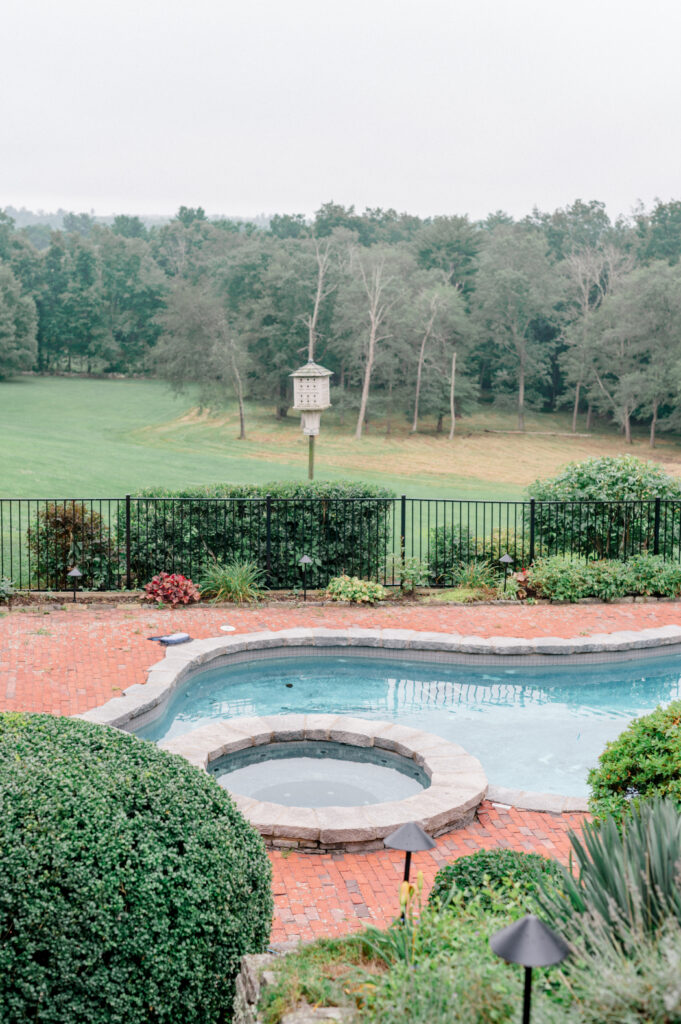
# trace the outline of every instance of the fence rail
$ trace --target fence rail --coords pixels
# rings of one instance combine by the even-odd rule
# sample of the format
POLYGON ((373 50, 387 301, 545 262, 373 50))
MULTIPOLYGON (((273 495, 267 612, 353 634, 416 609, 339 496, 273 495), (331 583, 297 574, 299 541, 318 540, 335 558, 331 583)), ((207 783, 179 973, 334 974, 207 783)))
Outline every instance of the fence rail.
POLYGON ((495 563, 507 551, 516 567, 527 566, 540 556, 563 554, 587 558, 628 558, 643 551, 677 561, 681 560, 681 501, 655 499, 643 501, 488 501, 416 498, 156 498, 127 496, 123 498, 0 499, 0 574, 21 590, 58 591, 69 589, 68 570, 77 564, 83 574, 82 586, 92 590, 138 589, 159 571, 180 572, 198 581, 208 563, 235 558, 254 561, 264 570, 270 588, 291 588, 301 585, 300 558, 305 554, 312 560, 307 571, 307 586, 325 586, 329 578, 342 572, 377 579, 389 586, 399 585, 402 564, 411 558, 427 564, 432 586, 447 586, 458 566, 476 561, 495 563))

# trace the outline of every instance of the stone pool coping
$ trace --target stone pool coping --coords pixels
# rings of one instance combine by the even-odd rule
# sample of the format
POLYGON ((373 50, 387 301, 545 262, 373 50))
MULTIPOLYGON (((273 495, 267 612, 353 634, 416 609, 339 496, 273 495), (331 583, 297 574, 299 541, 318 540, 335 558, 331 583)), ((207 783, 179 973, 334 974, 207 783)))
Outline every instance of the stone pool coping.
MULTIPOLYGON (((77 716, 99 724, 131 730, 157 717, 177 688, 197 670, 247 659, 248 652, 261 657, 277 649, 284 654, 337 652, 340 647, 375 656, 392 657, 398 652, 423 658, 427 652, 448 663, 477 662, 528 665, 564 663, 566 659, 584 664, 627 659, 634 652, 641 656, 681 652, 681 626, 668 626, 570 638, 542 637, 529 639, 509 637, 484 637, 402 629, 383 629, 307 627, 220 636, 168 647, 164 658, 150 667, 146 684, 135 683, 106 703, 77 716)), ((586 800, 558 795, 490 787, 490 799, 523 809, 556 812, 587 810, 586 800)))
POLYGON ((242 717, 219 720, 159 744, 165 750, 180 755, 200 769, 208 770, 210 763, 228 754, 255 746, 304 740, 333 742, 361 748, 378 748, 415 762, 428 776, 431 784, 420 792, 402 800, 362 806, 333 806, 314 808, 282 805, 231 793, 237 806, 271 847, 294 849, 311 853, 360 852, 383 848, 385 837, 409 822, 415 821, 434 837, 469 825, 487 793, 488 783, 481 763, 461 747, 432 734, 396 723, 330 714, 292 714, 278 716, 242 717))

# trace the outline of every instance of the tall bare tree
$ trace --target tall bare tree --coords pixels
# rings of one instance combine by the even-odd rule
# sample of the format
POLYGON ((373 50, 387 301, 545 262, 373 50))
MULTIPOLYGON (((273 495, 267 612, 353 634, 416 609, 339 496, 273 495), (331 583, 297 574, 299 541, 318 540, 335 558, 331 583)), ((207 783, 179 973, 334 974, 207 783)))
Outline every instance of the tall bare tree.
POLYGON ((372 378, 379 346, 392 336, 392 327, 390 318, 401 297, 400 283, 405 281, 406 264, 412 265, 412 261, 397 247, 375 246, 368 248, 353 248, 350 261, 351 282, 344 298, 350 315, 355 319, 362 379, 359 409, 354 438, 361 439, 368 406, 372 378))
POLYGON ((304 315, 304 321, 308 329, 308 361, 314 361, 318 335, 319 318, 324 300, 336 289, 338 283, 330 280, 333 251, 333 244, 332 239, 327 237, 323 239, 313 238, 312 243, 314 251, 317 269, 316 286, 312 311, 304 315))
POLYGON ((616 285, 621 276, 630 268, 630 257, 618 250, 611 243, 599 248, 589 247, 574 248, 570 251, 562 264, 568 283, 568 290, 576 308, 576 315, 567 326, 564 336, 567 346, 562 360, 567 379, 573 383, 575 390, 572 420, 572 432, 576 433, 581 391, 587 380, 589 364, 589 335, 590 319, 594 310, 600 306, 606 296, 616 285))

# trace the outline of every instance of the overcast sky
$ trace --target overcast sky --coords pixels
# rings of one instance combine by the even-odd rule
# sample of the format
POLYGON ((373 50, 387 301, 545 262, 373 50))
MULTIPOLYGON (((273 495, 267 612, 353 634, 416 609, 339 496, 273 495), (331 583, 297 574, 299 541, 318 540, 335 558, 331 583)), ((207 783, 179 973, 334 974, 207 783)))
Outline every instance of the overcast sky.
POLYGON ((181 205, 202 205, 210 214, 311 213, 324 202, 389 207, 422 215, 465 213, 476 219, 498 208, 520 217, 537 205, 546 211, 580 198, 605 200, 611 214, 629 213, 637 200, 681 198, 681 2, 675 0, 269 0, 2 0, 0 64, 0 205, 97 212, 172 213, 181 205))

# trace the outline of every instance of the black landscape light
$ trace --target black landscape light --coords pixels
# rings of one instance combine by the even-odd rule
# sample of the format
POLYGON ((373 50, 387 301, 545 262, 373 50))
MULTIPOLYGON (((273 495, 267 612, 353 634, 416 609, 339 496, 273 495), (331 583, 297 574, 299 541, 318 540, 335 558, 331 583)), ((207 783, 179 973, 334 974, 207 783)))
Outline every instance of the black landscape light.
POLYGON ((513 558, 506 552, 498 561, 503 565, 504 569, 504 588, 503 586, 504 594, 506 591, 507 577, 509 566, 513 564, 513 558))
POLYGON ((412 853, 424 851, 434 848, 437 844, 417 823, 411 822, 402 826, 383 840, 385 847, 406 852, 404 874, 404 881, 409 882, 411 858, 412 853))
POLYGON ((301 565, 303 576, 304 601, 306 601, 306 574, 307 566, 312 564, 312 559, 307 555, 303 555, 300 560, 298 564, 301 565))
POLYGON ((534 915, 528 914, 523 918, 491 936, 490 945, 493 951, 508 962, 522 965, 525 969, 524 998, 522 1024, 530 1024, 531 987, 532 983, 532 968, 555 965, 563 961, 569 953, 569 948, 565 941, 534 915))
POLYGON ((71 579, 73 584, 73 602, 76 603, 76 593, 78 581, 83 575, 79 568, 75 566, 67 573, 67 578, 71 579))

